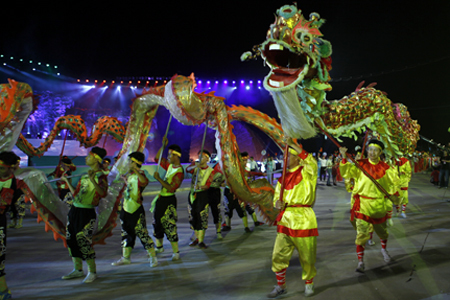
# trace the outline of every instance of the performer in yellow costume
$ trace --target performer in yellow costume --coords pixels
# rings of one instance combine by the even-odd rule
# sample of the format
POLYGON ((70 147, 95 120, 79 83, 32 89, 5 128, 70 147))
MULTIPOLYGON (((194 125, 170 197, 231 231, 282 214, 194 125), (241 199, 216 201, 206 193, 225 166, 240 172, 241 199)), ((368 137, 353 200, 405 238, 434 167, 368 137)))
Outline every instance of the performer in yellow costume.
POLYGON ((396 206, 397 212, 404 218, 406 218, 406 207, 409 202, 408 197, 408 189, 409 183, 411 179, 412 170, 411 165, 408 159, 404 157, 402 157, 396 161, 396 164, 399 176, 400 182, 400 188, 399 193, 400 203, 396 206), (400 211, 400 206, 401 208, 401 214, 400 211))
POLYGON ((283 195, 283 199, 279 199, 281 188, 280 182, 278 182, 275 190, 274 199, 275 206, 282 209, 277 219, 277 236, 275 242, 272 258, 272 270, 276 275, 278 285, 274 289, 267 297, 274 298, 286 292, 285 273, 294 250, 297 249, 302 269, 302 279, 305 280, 305 295, 310 297, 314 292, 313 283, 313 279, 316 274, 315 262, 316 260, 316 238, 318 235, 317 223, 315 214, 312 208, 315 201, 315 193, 318 174, 317 163, 313 156, 305 151, 290 140, 289 141, 289 149, 285 182, 283 195))
POLYGON ((384 144, 377 140, 370 140, 367 148, 368 154, 368 159, 363 159, 358 161, 359 165, 385 189, 388 193, 389 197, 384 194, 360 169, 353 164, 347 161, 347 148, 343 147, 339 149, 343 159, 340 165, 340 171, 343 178, 354 178, 355 182, 353 193, 354 202, 351 211, 351 221, 355 221, 355 225, 357 232, 355 243, 358 257, 358 265, 356 271, 360 272, 364 272, 364 246, 370 237, 370 232, 372 228, 380 238, 382 247, 381 251, 385 262, 389 262, 391 259, 386 249, 386 245, 388 237, 387 224, 392 224, 391 216, 392 214, 392 201, 397 203, 398 199, 394 194, 397 194, 398 184, 398 171, 379 159, 384 149, 384 144))

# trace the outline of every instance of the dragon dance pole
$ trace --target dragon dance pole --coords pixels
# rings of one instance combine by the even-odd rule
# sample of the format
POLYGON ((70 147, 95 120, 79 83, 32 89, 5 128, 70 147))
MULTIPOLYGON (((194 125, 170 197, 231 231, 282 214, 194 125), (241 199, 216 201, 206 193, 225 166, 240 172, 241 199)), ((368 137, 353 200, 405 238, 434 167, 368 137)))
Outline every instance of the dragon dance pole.
MULTIPOLYGON (((284 190, 285 184, 285 178, 287 167, 287 163, 289 147, 288 143, 286 142, 285 148, 284 151, 283 164, 281 181, 280 198, 280 203, 284 202, 283 201, 284 190)), ((283 211, 285 208, 286 207, 283 207, 283 211)))
POLYGON ((361 158, 364 158, 364 155, 365 147, 367 140, 369 132, 369 128, 368 130, 367 128, 364 141, 361 154, 361 158))
MULTIPOLYGON (((173 115, 171 114, 168 122, 165 134, 163 138, 163 142, 164 144, 164 139, 167 138, 168 133, 170 126, 173 115)), ((161 149, 160 156, 159 154, 157 168, 156 172, 159 172, 160 162, 161 164, 162 155, 164 151, 164 149, 161 149)))
MULTIPOLYGON (((355 166, 363 172, 377 187, 378 189, 388 197, 392 196, 374 179, 365 169, 364 169, 358 164, 354 158, 348 155, 347 154, 347 158, 349 158, 355 165, 355 166)), ((316 122, 315 121, 316 126, 338 147, 341 148, 341 145, 327 132, 316 122)))
POLYGON ((204 132, 203 137, 201 148, 199 160, 199 164, 196 171, 196 178, 194 187, 194 191, 198 183, 198 181, 199 175, 198 177, 201 162, 202 160, 204 147, 206 136, 208 126, 206 121, 205 123, 205 128, 204 132))

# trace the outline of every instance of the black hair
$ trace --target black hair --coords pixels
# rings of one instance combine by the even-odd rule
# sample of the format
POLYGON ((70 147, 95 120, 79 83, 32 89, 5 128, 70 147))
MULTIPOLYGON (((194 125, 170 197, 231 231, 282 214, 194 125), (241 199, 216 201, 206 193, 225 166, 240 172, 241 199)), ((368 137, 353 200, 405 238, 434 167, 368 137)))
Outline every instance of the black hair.
POLYGON ((102 159, 107 155, 107 151, 103 148, 98 147, 94 147, 91 149, 91 153, 92 152, 95 154, 99 155, 102 159))
POLYGON ((169 146, 168 149, 171 150, 179 152, 181 154, 182 152, 181 147, 179 145, 173 144, 169 146))
POLYGON ((141 152, 135 151, 137 152, 132 152, 132 153, 128 155, 128 157, 133 158, 134 158, 140 162, 137 164, 141 165, 145 160, 145 155, 141 152))
POLYGON ((107 158, 105 158, 104 161, 106 161, 110 163, 111 163, 111 159, 107 158))
POLYGON ((241 157, 245 157, 249 155, 248 152, 241 152, 241 157))
POLYGON ((18 161, 18 157, 14 152, 10 151, 5 151, 0 153, 0 160, 4 162, 7 165, 11 166, 16 165, 18 161))

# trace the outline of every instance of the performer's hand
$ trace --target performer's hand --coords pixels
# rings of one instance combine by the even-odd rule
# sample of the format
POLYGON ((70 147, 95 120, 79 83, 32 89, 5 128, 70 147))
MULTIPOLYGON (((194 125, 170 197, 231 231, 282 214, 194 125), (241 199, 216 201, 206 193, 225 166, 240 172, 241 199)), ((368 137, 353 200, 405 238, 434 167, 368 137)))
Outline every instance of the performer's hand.
POLYGON ((282 209, 282 202, 279 200, 277 200, 275 204, 275 208, 276 208, 280 210, 282 209))
POLYGON ((347 157, 346 156, 346 155, 348 148, 344 147, 341 147, 340 146, 339 151, 343 158, 347 157))
POLYGON ((164 149, 167 145, 168 143, 168 140, 166 136, 164 136, 162 141, 164 149))
POLYGON ((394 224, 393 220, 391 219, 393 218, 389 218, 387 222, 387 226, 390 227, 392 227, 394 224))
POLYGON ((68 175, 65 173, 64 172, 61 176, 61 180, 66 181, 64 182, 68 183, 68 178, 66 176, 68 175))
POLYGON ((161 179, 159 173, 157 172, 155 172, 153 176, 156 180, 157 180, 161 179))
POLYGON ((95 176, 96 172, 93 170, 89 170, 88 173, 89 179, 93 182, 95 182, 95 176))

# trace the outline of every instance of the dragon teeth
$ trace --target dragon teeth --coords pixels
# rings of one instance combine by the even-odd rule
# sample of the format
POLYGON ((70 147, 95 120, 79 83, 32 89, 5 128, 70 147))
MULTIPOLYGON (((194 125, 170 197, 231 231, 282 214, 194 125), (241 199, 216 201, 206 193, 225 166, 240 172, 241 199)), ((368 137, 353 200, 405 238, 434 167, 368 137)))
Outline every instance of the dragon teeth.
POLYGON ((277 44, 272 44, 269 46, 269 50, 282 50, 285 48, 281 45, 277 44))
POLYGON ((269 83, 270 85, 278 88, 283 87, 284 87, 284 82, 280 81, 276 81, 269 79, 269 83))

